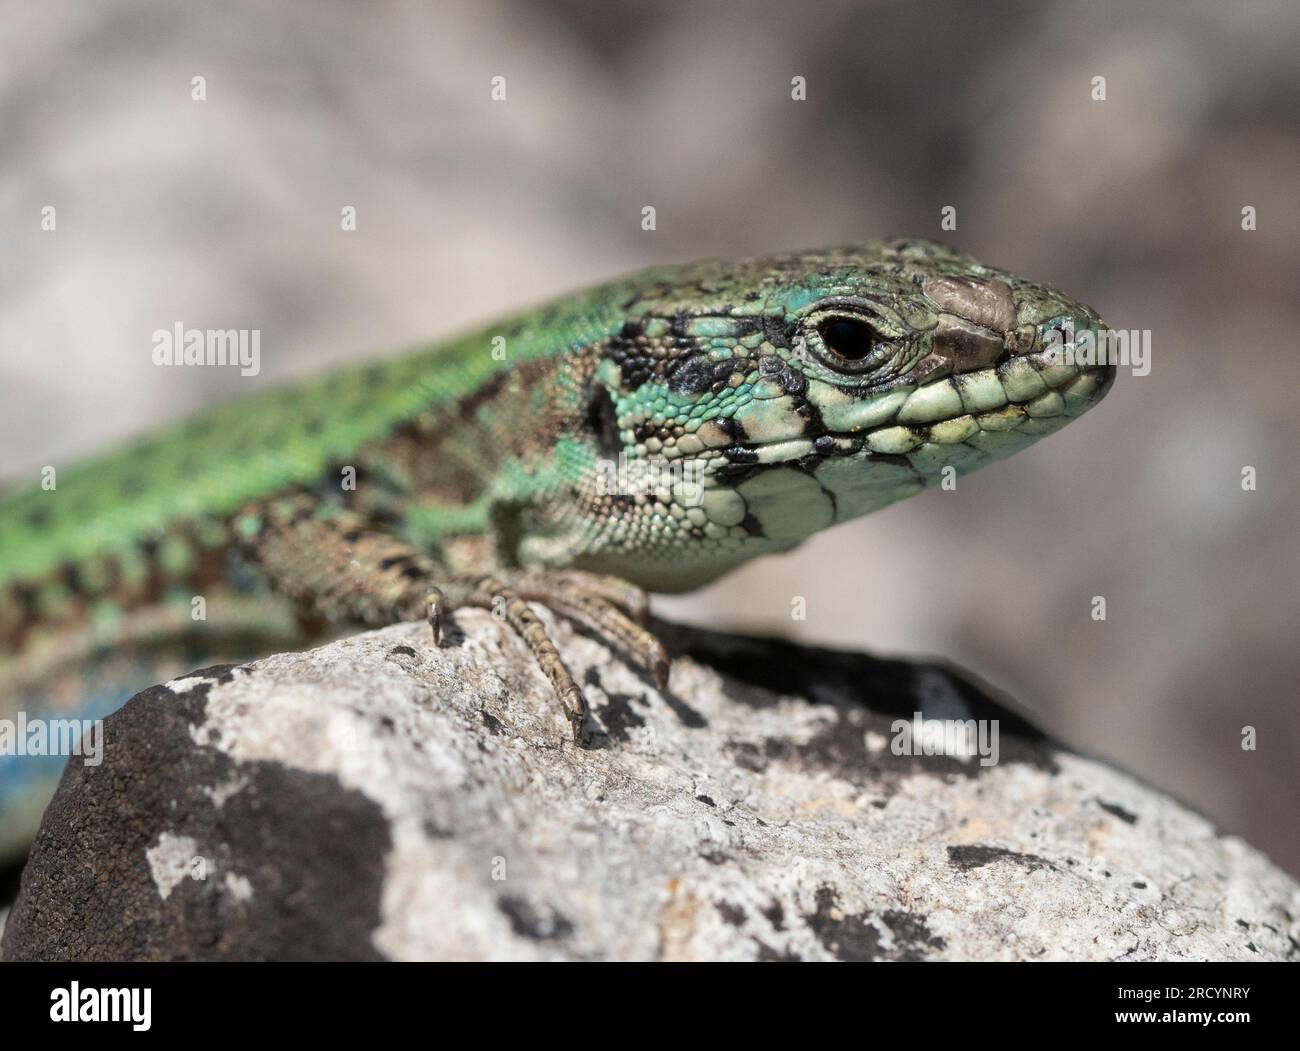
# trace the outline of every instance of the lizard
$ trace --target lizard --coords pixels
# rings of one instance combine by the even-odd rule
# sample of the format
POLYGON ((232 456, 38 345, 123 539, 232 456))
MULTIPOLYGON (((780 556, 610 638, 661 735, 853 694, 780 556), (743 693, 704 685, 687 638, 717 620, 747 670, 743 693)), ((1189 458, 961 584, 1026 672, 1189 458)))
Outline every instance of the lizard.
MULTIPOLYGON (((129 446, 0 497, 0 716, 102 716, 171 667, 179 673, 215 657, 249 657, 305 644, 331 630, 428 618, 436 638, 457 606, 492 607, 549 679, 577 742, 586 743, 591 712, 532 603, 586 624, 664 688, 669 658, 646 624, 647 593, 696 589, 754 557, 787 551, 822 529, 856 518, 1028 446, 1091 408, 1113 384, 1114 366, 1071 359, 1068 342, 1103 329, 1098 313, 1078 301, 927 239, 896 238, 856 246, 649 269, 552 302, 457 340, 236 399, 139 439, 129 446)), ((11 852, 29 835, 58 774, 26 757, 0 756, 0 811, 11 852)))

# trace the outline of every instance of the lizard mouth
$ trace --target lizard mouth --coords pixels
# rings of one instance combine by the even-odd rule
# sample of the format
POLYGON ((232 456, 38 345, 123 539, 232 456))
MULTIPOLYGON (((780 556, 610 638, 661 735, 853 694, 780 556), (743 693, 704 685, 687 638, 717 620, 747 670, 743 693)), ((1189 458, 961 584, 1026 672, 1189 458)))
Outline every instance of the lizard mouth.
POLYGON ((813 458, 862 454, 876 458, 909 457, 919 453, 944 457, 949 447, 962 446, 989 456, 1002 456, 1057 430, 1092 407, 1107 392, 1115 379, 1115 365, 1072 364, 1059 349, 1045 349, 1036 353, 1012 355, 991 367, 934 379, 919 385, 901 382, 889 390, 861 400, 846 410, 822 412, 823 427, 801 436, 754 442, 741 439, 722 451, 731 464, 787 464, 813 458))

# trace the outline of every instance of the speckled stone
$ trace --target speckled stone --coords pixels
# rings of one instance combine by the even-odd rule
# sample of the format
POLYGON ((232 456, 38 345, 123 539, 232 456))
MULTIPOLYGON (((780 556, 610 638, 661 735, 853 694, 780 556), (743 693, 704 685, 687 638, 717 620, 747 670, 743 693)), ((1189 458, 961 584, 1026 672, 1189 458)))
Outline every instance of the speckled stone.
POLYGON ((434 649, 424 625, 403 625, 237 668, 213 669, 143 692, 107 721, 103 765, 69 767, 34 848, 0 953, 4 959, 731 959, 1266 960, 1296 955, 1300 887, 1254 850, 1138 780, 1063 749, 994 701, 969 678, 942 667, 659 626, 676 656, 667 697, 592 640, 542 612, 594 707, 592 748, 575 749, 556 704, 522 647, 486 612, 460 611, 442 649, 434 649), (1000 761, 892 754, 890 725, 920 709, 929 718, 1000 720, 1000 761))

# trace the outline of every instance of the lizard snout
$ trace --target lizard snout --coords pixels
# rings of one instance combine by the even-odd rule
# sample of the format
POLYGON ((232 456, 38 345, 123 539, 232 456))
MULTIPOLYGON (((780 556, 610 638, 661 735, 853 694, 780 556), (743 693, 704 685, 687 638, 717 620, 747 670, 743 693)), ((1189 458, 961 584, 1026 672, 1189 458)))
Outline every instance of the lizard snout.
POLYGON ((918 373, 929 377, 975 371, 991 367, 1001 358, 1009 345, 1016 321, 1016 307, 1011 287, 1004 281, 996 278, 945 275, 930 278, 924 282, 923 290, 937 310, 937 324, 933 333, 931 352, 918 373))

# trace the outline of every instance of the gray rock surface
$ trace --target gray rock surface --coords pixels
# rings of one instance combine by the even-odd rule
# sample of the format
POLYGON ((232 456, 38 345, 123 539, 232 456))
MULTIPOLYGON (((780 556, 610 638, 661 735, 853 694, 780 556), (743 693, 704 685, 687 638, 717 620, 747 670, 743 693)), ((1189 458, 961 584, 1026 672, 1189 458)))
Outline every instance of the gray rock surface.
POLYGON ((968 678, 941 667, 660 626, 676 657, 666 697, 586 634, 546 617, 595 706, 592 747, 576 750, 546 684, 517 641, 486 613, 462 610, 443 648, 434 650, 424 625, 402 625, 238 668, 212 669, 143 692, 108 721, 103 765, 69 767, 41 828, 0 952, 4 959, 726 959, 1266 960, 1300 955, 1300 887, 1257 852, 1147 785, 1046 739, 968 678), (894 755, 892 723, 918 710, 928 719, 999 719, 999 762, 983 766, 977 757, 894 755))

